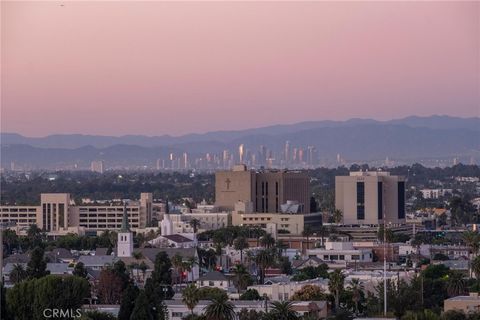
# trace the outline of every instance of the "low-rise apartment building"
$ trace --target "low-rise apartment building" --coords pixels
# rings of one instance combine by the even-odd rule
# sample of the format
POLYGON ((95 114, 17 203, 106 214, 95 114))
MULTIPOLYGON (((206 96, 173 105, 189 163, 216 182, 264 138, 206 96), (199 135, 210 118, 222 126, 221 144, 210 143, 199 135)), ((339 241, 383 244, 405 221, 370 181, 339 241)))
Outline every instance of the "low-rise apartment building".
POLYGON ((316 257, 324 261, 335 261, 356 262, 360 263, 369 262, 373 262, 373 254, 371 249, 367 248, 354 248, 353 242, 333 242, 327 241, 325 244, 325 248, 320 248, 310 249, 306 251, 307 255, 310 257, 316 257))
MULTIPOLYGON (((0 222, 5 223, 10 223, 15 225, 12 229, 19 233, 25 233, 31 225, 35 224, 49 235, 53 236, 71 233, 98 232, 102 232, 106 230, 118 230, 121 228, 123 211, 123 205, 122 201, 112 202, 100 205, 75 205, 69 193, 42 193, 40 196, 40 204, 37 206, 0 206, 0 222)), ((152 216, 152 197, 151 193, 141 193, 139 200, 133 201, 127 201, 127 205, 128 217, 130 225, 133 229, 144 228, 148 226, 151 222, 152 216)))

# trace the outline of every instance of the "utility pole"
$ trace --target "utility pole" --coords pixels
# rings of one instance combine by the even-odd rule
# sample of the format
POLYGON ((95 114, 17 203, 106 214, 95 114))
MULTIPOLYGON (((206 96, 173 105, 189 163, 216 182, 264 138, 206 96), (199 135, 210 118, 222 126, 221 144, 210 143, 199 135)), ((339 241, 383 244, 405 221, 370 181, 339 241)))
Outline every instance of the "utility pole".
MULTIPOLYGON (((384 230, 383 231, 383 247, 384 253, 384 280, 384 315, 386 318, 387 314, 387 280, 386 275, 387 267, 386 254, 387 256, 386 247, 386 225, 387 227, 386 220, 386 207, 385 203, 382 198, 383 205, 383 226, 384 230)), ((382 191, 382 196, 387 193, 382 191)), ((384 190, 385 191, 386 191, 386 186, 384 190)))

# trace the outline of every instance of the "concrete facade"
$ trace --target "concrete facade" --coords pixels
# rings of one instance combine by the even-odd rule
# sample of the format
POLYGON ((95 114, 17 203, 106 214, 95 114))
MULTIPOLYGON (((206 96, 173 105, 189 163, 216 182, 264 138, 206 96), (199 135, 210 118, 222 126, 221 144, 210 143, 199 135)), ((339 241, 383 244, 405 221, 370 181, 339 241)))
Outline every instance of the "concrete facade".
POLYGON ((215 177, 215 187, 216 205, 222 209, 230 211, 234 209, 235 203, 241 201, 246 203, 252 202, 254 212, 271 213, 277 213, 281 211, 281 205, 289 201, 297 201, 301 206, 301 213, 310 213, 310 183, 308 175, 299 171, 276 170, 258 171, 248 170, 246 166, 242 165, 236 165, 232 170, 224 171, 217 171, 215 177))
POLYGON ((349 176, 337 176, 335 179, 335 205, 343 214, 343 219, 342 224, 347 225, 375 225, 382 224, 384 215, 387 223, 397 225, 405 223, 405 181, 403 177, 399 176, 392 176, 387 172, 351 172, 349 176))
MULTIPOLYGON (((39 228, 45 231, 50 235, 60 235, 68 233, 82 233, 82 230, 100 232, 107 230, 120 230, 122 225, 123 205, 119 203, 113 203, 102 205, 74 205, 69 193, 44 193, 40 195, 40 206, 0 206, 0 222, 9 222, 16 223, 16 227, 11 228, 18 233, 24 233, 32 224, 36 224, 39 228)), ((133 229, 144 228, 148 226, 151 221, 152 213, 152 195, 149 193, 142 193, 139 201, 130 201, 127 207, 129 224, 133 229)))

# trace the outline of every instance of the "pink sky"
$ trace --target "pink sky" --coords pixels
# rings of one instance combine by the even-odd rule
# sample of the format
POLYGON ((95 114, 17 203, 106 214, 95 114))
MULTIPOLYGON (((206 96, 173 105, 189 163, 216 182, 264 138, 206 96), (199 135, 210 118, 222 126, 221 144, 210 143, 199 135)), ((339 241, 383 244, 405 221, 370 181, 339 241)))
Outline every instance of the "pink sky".
POLYGON ((1 131, 36 136, 58 133, 78 133, 111 135, 134 134, 157 135, 249 128, 272 124, 328 119, 339 120, 355 117, 386 119, 415 115, 445 114, 466 117, 480 115, 480 27, 478 2, 144 2, 72 2, 47 1, 43 2, 2 2, 2 84, 1 131))

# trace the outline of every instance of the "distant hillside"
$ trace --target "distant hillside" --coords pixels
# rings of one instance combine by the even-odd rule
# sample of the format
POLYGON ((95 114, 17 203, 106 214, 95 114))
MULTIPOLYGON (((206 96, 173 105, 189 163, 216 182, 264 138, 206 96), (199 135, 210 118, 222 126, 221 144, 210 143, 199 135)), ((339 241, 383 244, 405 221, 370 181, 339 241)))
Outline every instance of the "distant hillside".
POLYGON ((44 148, 66 148, 73 149, 88 146, 103 148, 120 144, 134 145, 147 147, 170 146, 181 144, 189 144, 197 142, 216 142, 227 143, 240 140, 245 137, 260 136, 284 136, 309 130, 325 128, 348 128, 366 125, 403 125, 414 128, 471 130, 480 132, 480 118, 459 118, 446 116, 413 117, 386 121, 379 121, 368 119, 352 119, 345 121, 313 121, 282 125, 278 125, 235 131, 215 131, 202 134, 191 134, 175 137, 167 135, 149 137, 140 135, 110 136, 71 134, 60 134, 37 138, 26 137, 15 133, 1 133, 1 145, 24 144, 44 148))
POLYGON ((188 152, 190 157, 210 153, 219 153, 226 149, 233 151, 238 150, 238 146, 243 143, 250 150, 258 150, 261 144, 276 152, 280 153, 287 139, 292 145, 300 147, 315 146, 321 158, 335 159, 338 153, 352 161, 367 161, 383 159, 387 156, 393 159, 408 159, 412 161, 424 158, 473 157, 480 158, 480 118, 465 119, 439 116, 425 118, 413 117, 383 122, 368 120, 355 119, 343 122, 323 121, 289 125, 283 125, 238 131, 186 135, 179 137, 162 136, 158 137, 133 136, 113 137, 73 135, 59 135, 42 138, 28 138, 13 134, 2 134, 1 158, 3 167, 12 162, 39 168, 53 168, 76 163, 82 167, 87 167, 92 160, 102 159, 108 162, 109 166, 153 166, 158 158, 165 158, 171 152, 178 154, 188 152))

